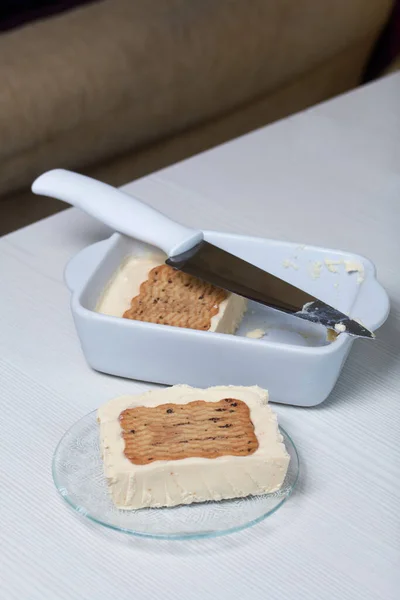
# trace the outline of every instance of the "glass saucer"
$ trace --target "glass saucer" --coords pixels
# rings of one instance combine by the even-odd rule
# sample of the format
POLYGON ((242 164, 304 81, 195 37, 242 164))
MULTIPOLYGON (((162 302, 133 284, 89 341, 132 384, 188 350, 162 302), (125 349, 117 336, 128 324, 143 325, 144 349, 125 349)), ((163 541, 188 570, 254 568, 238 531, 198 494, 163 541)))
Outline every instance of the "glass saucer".
POLYGON ((125 511, 116 508, 111 501, 105 480, 99 446, 99 430, 95 410, 75 423, 64 435, 56 448, 53 460, 53 478, 58 491, 67 504, 80 514, 94 522, 109 528, 133 535, 161 539, 183 539, 211 537, 232 533, 251 526, 261 521, 276 511, 290 495, 298 479, 299 467, 298 453, 291 439, 284 430, 280 428, 286 448, 291 458, 287 474, 282 487, 278 492, 259 496, 252 496, 233 500, 204 502, 170 508, 145 509, 125 511))

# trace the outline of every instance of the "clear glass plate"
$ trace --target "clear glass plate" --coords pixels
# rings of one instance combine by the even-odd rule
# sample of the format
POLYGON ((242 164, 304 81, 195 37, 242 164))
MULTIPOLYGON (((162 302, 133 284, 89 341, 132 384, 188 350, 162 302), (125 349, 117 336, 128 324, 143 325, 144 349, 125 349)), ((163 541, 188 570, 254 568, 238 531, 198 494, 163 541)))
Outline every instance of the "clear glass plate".
POLYGON ((53 477, 57 490, 68 505, 80 514, 99 524, 112 529, 137 536, 166 539, 185 539, 217 536, 235 532, 254 525, 273 513, 282 505, 292 492, 298 478, 299 468, 299 460, 297 451, 291 439, 284 430, 280 428, 286 448, 291 458, 289 468, 282 488, 275 493, 232 500, 207 502, 168 508, 145 509, 126 511, 117 509, 113 504, 109 495, 103 469, 99 446, 99 431, 95 410, 74 424, 64 435, 57 446, 53 460, 53 477))

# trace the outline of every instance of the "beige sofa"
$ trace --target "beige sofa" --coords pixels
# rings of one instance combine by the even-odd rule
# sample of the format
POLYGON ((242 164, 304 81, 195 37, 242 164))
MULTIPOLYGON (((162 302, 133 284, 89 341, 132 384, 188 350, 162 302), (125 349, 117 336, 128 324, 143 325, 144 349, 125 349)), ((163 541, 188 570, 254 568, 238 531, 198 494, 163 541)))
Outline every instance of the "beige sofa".
POLYGON ((0 93, 0 220, 2 233, 58 209, 56 202, 35 199, 28 192, 31 181, 41 172, 54 167, 65 167, 88 173, 114 184, 118 185, 304 108, 357 85, 372 47, 390 11, 392 0, 105 0, 4 33, 0 37, 1 88, 0 93))

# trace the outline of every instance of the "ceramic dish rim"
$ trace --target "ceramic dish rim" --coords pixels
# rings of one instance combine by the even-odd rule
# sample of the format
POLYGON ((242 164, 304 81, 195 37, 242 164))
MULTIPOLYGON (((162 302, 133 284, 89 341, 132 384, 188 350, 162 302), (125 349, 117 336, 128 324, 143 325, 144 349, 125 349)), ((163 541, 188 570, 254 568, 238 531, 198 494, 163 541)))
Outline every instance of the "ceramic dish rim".
MULTIPOLYGON (((84 248, 69 260, 64 271, 64 279, 71 292, 71 307, 74 312, 83 318, 109 323, 126 328, 146 330, 161 334, 178 333, 181 337, 185 335, 194 338, 210 335, 210 332, 185 329, 163 324, 158 324, 124 319, 102 314, 87 308, 83 305, 81 299, 108 255, 120 242, 121 238, 129 239, 128 236, 115 232, 108 237, 84 248), (81 285, 76 288, 71 287, 68 283, 67 271, 72 261, 84 251, 103 244, 105 250, 97 261, 94 267, 84 279, 81 285)), ((344 351, 356 340, 346 332, 337 337, 335 341, 321 346, 300 346, 290 343, 283 344, 277 341, 263 340, 263 346, 271 349, 293 353, 320 357, 344 351)), ((360 255, 344 251, 315 246, 308 244, 304 246, 309 250, 351 257, 362 262, 369 267, 371 273, 369 280, 381 293, 383 301, 381 313, 374 324, 370 327, 373 332, 384 323, 388 316, 390 307, 387 293, 376 278, 376 268, 370 259, 360 255)), ((251 243, 266 243, 278 246, 283 245, 296 248, 301 245, 297 243, 253 236, 207 230, 204 233, 205 239, 217 237, 228 239, 236 238, 251 243)), ((250 347, 260 347, 259 340, 216 332, 212 332, 215 340, 226 341, 227 336, 230 343, 241 344, 245 343, 250 347)), ((362 287, 356 297, 354 303, 356 304, 362 294, 362 287)))

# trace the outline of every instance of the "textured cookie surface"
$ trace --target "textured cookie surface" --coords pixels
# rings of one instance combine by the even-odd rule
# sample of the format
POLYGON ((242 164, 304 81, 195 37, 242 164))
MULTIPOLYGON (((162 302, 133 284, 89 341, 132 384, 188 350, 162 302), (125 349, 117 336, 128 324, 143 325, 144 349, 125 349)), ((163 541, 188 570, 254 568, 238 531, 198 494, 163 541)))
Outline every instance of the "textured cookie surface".
POLYGON ((209 402, 198 400, 183 404, 168 403, 154 407, 141 407, 128 408, 121 413, 120 420, 125 446, 124 454, 133 463, 138 465, 149 464, 158 460, 177 460, 190 457, 215 458, 222 456, 248 456, 254 453, 259 445, 250 416, 250 410, 246 403, 236 399, 227 398, 216 402, 209 402))
POLYGON ((220 304, 228 297, 225 291, 185 273, 178 271, 167 265, 160 265, 151 270, 146 281, 141 284, 139 294, 132 299, 130 308, 123 314, 124 318, 200 330, 208 330, 211 325, 211 319, 218 313, 220 304))

